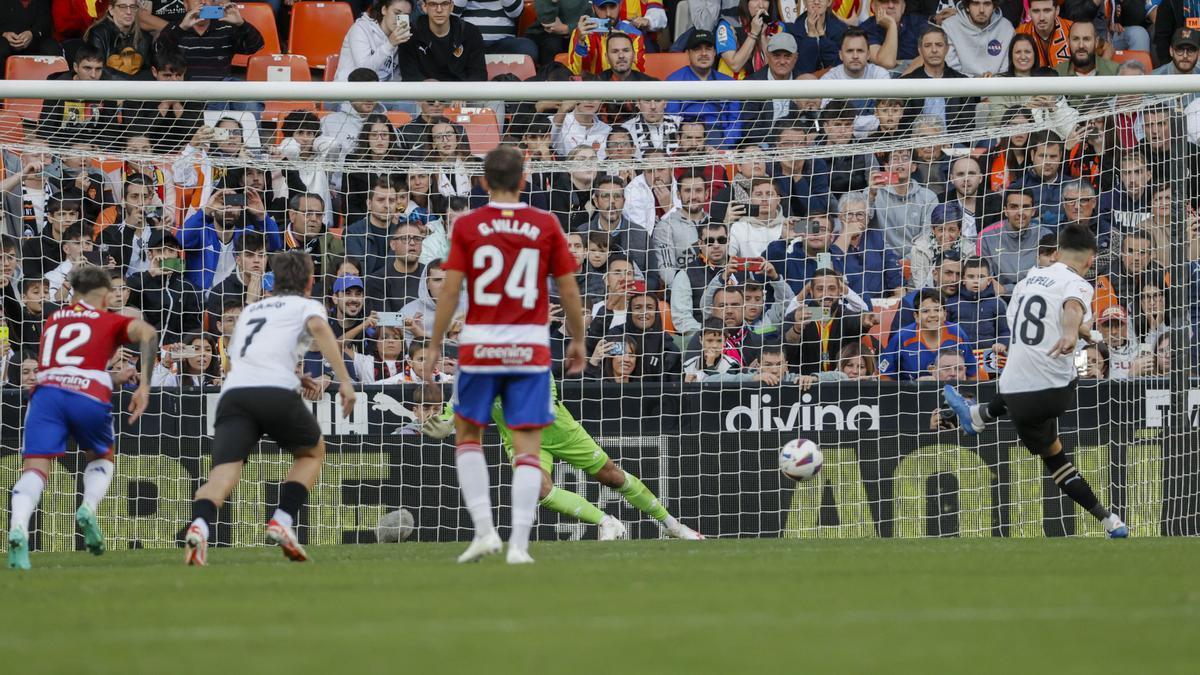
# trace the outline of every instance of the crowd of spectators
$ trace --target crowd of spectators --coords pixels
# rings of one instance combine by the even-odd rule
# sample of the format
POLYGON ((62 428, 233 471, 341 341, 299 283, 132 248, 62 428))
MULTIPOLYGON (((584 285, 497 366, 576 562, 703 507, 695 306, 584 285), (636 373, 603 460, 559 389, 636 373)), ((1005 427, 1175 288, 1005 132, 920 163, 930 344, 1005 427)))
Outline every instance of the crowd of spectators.
MULTIPOLYGON (((155 386, 214 386, 228 365, 227 343, 242 306, 271 294, 270 253, 307 250, 351 373, 362 383, 417 382, 421 363, 435 361, 437 382, 454 378, 456 319, 447 354, 431 354, 427 343, 455 218, 487 200, 467 129, 446 110, 474 105, 495 111, 503 137, 544 168, 525 176, 524 201, 558 215, 577 260, 588 325, 586 378, 614 382, 661 380, 810 385, 840 380, 986 380, 1001 372, 1011 339, 1006 300, 1029 269, 1055 262, 1055 232, 1067 223, 1085 223, 1099 239, 1093 311, 1105 344, 1086 351, 1085 376, 1112 379, 1167 375, 1172 367, 1172 328, 1192 329, 1200 308, 1200 222, 1193 207, 1200 170, 1190 96, 1136 107, 1126 98, 1044 96, 851 100, 443 102, 350 101, 267 120, 260 105, 167 101, 46 100, 21 150, 5 149, 0 187, 5 217, 0 254, 5 381, 15 386, 30 381, 43 317, 70 297, 68 272, 84 260, 109 267, 117 281, 109 305, 152 322, 164 337, 155 386)), ((364 6, 345 39, 335 79, 359 82, 487 79, 486 54, 523 54, 539 62, 538 78, 548 80, 646 80, 645 55, 675 49, 688 61, 666 78, 674 81, 1151 75, 1140 60, 1112 61, 1120 52, 1145 51, 1163 74, 1192 74, 1200 47, 1200 32, 1186 26, 1187 4, 1077 1, 851 2, 692 1, 685 17, 669 2, 536 0, 537 22, 518 35, 521 0, 380 0, 364 6), (674 20, 692 22, 673 39, 674 20)), ((264 39, 234 5, 213 0, 76 2, 0 0, 0 60, 19 54, 66 54, 71 67, 58 79, 226 80, 241 77, 233 58, 261 50, 264 39)), ((325 377, 330 367, 315 352, 304 359, 307 373, 325 377)), ((552 305, 554 349, 562 353, 562 308, 552 305)), ((285 30, 292 2, 272 3, 285 30)), ((123 368, 137 356, 123 349, 112 368, 123 368)))

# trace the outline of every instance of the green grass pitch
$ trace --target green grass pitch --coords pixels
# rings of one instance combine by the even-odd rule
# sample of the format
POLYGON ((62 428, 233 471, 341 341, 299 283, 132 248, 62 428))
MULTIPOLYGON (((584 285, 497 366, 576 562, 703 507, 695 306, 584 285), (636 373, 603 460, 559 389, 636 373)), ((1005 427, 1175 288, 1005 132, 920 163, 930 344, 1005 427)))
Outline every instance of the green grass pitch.
POLYGON ((1200 673, 1200 541, 1183 539, 1107 540, 982 540, 733 540, 700 542, 534 543, 535 566, 510 568, 497 558, 470 567, 452 564, 461 544, 393 544, 313 549, 311 564, 286 563, 275 549, 211 549, 208 569, 184 569, 178 551, 122 551, 95 558, 84 553, 34 555, 32 572, 0 571, 0 655, 5 673, 364 673, 690 673, 1003 673, 1007 674, 1200 673))

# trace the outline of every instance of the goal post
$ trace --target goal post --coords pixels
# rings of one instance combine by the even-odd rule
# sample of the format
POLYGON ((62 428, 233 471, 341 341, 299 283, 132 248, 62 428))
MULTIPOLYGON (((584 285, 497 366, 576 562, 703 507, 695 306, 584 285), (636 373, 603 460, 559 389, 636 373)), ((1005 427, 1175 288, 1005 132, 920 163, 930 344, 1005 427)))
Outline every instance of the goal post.
MULTIPOLYGON (((454 216, 486 202, 480 156, 503 141, 519 145, 528 157, 523 199, 558 215, 579 262, 591 360, 583 378, 557 373, 563 403, 614 460, 644 481, 680 520, 708 535, 730 537, 1100 536, 1100 526, 1063 497, 1003 421, 976 438, 938 427, 939 389, 952 380, 979 398, 991 397, 1017 327, 1008 325, 1006 295, 1030 268, 1053 260, 1053 234, 1067 222, 1083 222, 1099 236, 1092 311, 1105 345, 1079 351, 1078 407, 1062 419, 1062 439, 1079 470, 1138 536, 1200 534, 1200 400, 1195 333, 1200 312, 1200 118, 1191 103, 1200 85, 1189 76, 858 81, 361 83, 0 81, 0 142, 5 340, 0 398, 0 500, 5 508, 15 481, 41 320, 70 296, 64 273, 79 260, 110 265, 119 281, 113 306, 154 322, 164 336, 150 410, 135 427, 125 423, 126 390, 114 400, 118 479, 98 515, 115 548, 174 547, 188 516, 191 494, 210 469, 213 414, 231 326, 241 306, 270 292, 269 254, 288 247, 312 252, 319 273, 313 294, 324 298, 361 393, 353 415, 342 419, 332 393, 312 404, 330 446, 325 468, 299 523, 307 544, 372 543, 381 517, 402 508, 413 514, 413 541, 448 541, 470 537, 470 521, 458 498, 451 445, 422 436, 418 426, 450 396, 457 346, 438 356, 423 349, 454 216), (796 484, 777 471, 777 449, 796 436, 817 441, 826 463, 814 480, 796 484), (417 383, 414 362, 438 359, 438 382, 417 383), (940 310, 921 307, 923 287, 941 290, 940 310)), ((257 545, 288 456, 265 442, 214 530, 218 544, 257 545)), ((38 550, 81 549, 72 518, 82 489, 70 454, 48 483, 31 539, 38 550)), ((635 538, 660 536, 654 523, 575 467, 558 462, 554 479, 627 522, 635 538)), ((595 538, 595 529, 542 509, 536 538, 595 538)), ((498 439, 489 432, 486 441, 493 486, 509 482, 498 439)), ((508 490, 495 489, 499 523, 508 522, 508 490)), ((320 377, 328 365, 309 355, 302 367, 320 377)), ((555 355, 562 354, 561 319, 551 323, 555 355)))

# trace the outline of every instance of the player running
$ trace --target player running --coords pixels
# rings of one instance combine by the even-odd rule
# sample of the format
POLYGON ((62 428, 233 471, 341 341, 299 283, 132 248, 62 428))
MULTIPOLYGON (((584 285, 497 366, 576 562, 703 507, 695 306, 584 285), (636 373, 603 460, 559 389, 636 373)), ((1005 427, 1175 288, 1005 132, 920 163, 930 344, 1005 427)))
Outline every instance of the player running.
POLYGON ((1092 265, 1096 250, 1095 238, 1085 226, 1071 225, 1060 230, 1058 241, 1059 260, 1048 267, 1033 269, 1014 289, 1007 315, 1013 338, 1007 363, 1000 376, 997 396, 990 403, 972 405, 950 384, 943 389, 946 403, 954 412, 962 428, 970 435, 978 434, 991 422, 1006 414, 1010 417, 1021 441, 1031 453, 1040 456, 1056 485, 1074 501, 1101 521, 1110 538, 1128 538, 1128 528, 1118 517, 1101 504, 1086 481, 1069 460, 1058 436, 1058 418, 1075 406, 1076 371, 1074 356, 1079 339, 1092 340, 1092 287, 1083 277, 1092 265))
MULTIPOLYGON (((598 539, 605 542, 626 537, 626 527, 616 518, 607 514, 577 493, 553 485, 552 468, 556 459, 564 461, 586 472, 598 482, 617 491, 631 505, 655 519, 669 536, 685 540, 702 540, 703 535, 683 525, 671 515, 654 494, 636 477, 616 465, 558 398, 556 385, 551 379, 551 398, 554 409, 554 422, 542 431, 540 457, 542 475, 539 505, 598 527, 598 539)), ((421 426, 423 433, 437 439, 442 439, 453 433, 452 408, 448 406, 442 415, 432 417, 421 426)), ((511 462, 514 456, 511 430, 505 422, 501 402, 497 398, 491 410, 491 419, 497 426, 505 452, 511 462)))
POLYGON ((274 254, 270 263, 274 279, 273 296, 245 306, 238 320, 228 348, 230 369, 225 378, 217 404, 213 439, 212 468, 207 482, 196 491, 192 507, 193 520, 185 535, 185 564, 205 566, 210 524, 216 521, 219 509, 238 483, 245 460, 265 434, 293 455, 294 461, 280 488, 279 502, 266 527, 267 541, 279 545, 288 559, 301 563, 309 558, 293 531, 294 522, 321 470, 326 450, 318 421, 297 390, 302 387, 309 398, 320 397, 320 387, 310 378, 297 376, 297 363, 314 342, 338 378, 343 414, 349 418, 357 398, 340 349, 329 325, 323 304, 308 297, 313 284, 313 264, 307 253, 295 251, 274 254))
POLYGON ((37 383, 31 394, 26 415, 22 473, 12 490, 7 562, 10 569, 30 569, 28 538, 29 521, 37 506, 55 459, 65 454, 68 437, 73 438, 88 460, 83 473, 84 498, 76 513, 76 521, 84 536, 87 550, 99 556, 105 551, 105 542, 96 517, 97 506, 109 489, 114 473, 114 436, 111 417, 114 380, 106 368, 115 351, 128 341, 139 344, 140 381, 128 408, 130 425, 134 424, 148 406, 150 381, 157 347, 156 329, 144 321, 107 311, 107 298, 113 284, 107 271, 94 265, 77 265, 67 279, 73 291, 73 303, 52 313, 44 326, 39 351, 37 383))
MULTIPOLYGON (((522 153, 510 146, 501 146, 486 155, 483 175, 492 202, 458 218, 453 231, 430 344, 433 354, 442 354, 442 340, 457 309, 462 285, 466 281, 469 305, 460 338, 459 365, 453 403, 457 429, 456 463, 461 492, 475 527, 475 538, 458 560, 465 563, 499 552, 503 545, 493 526, 486 460, 480 442, 496 397, 501 399, 505 421, 511 429, 515 457, 512 488, 513 521, 506 560, 511 564, 533 563, 527 546, 536 511, 542 476, 539 457, 542 429, 553 423, 555 417, 550 394, 550 358, 548 276, 555 278, 571 339, 565 355, 568 373, 580 373, 585 359, 582 304, 574 276, 576 263, 556 216, 519 202, 524 172, 522 153)), ((421 379, 431 382, 433 359, 425 361, 421 379)))

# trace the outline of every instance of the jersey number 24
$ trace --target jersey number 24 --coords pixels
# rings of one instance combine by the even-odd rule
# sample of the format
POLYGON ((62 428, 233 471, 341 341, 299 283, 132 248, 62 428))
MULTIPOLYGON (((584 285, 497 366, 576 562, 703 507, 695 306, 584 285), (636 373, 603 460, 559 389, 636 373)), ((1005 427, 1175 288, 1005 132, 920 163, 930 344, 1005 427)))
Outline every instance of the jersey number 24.
MULTIPOLYGON (((525 310, 535 308, 538 297, 539 250, 532 248, 522 248, 518 253, 503 287, 504 295, 520 301, 525 310)), ((500 293, 491 292, 486 289, 505 271, 506 263, 502 250, 494 246, 487 245, 477 248, 474 252, 472 262, 473 269, 481 271, 475 280, 472 300, 482 306, 499 306, 502 297, 500 293)))

